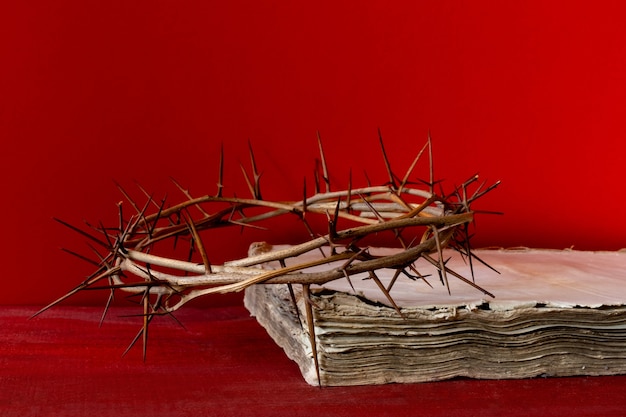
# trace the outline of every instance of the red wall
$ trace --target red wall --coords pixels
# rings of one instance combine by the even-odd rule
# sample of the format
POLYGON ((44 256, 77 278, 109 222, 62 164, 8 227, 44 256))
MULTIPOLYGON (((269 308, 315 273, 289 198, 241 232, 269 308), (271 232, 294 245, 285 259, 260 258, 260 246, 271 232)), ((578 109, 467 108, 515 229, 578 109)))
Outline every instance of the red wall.
MULTIPOLYGON (((263 183, 267 197, 299 200, 303 178, 311 174, 317 154, 316 132, 320 130, 335 180, 346 182, 350 166, 358 183, 365 169, 373 180, 384 181, 384 169, 377 142, 377 129, 381 128, 390 158, 402 174, 431 132, 434 144, 437 176, 455 184, 478 171, 487 181, 503 180, 500 188, 482 202, 481 208, 503 211, 506 215, 479 217, 476 241, 477 246, 519 246, 612 250, 625 247, 626 217, 623 144, 625 135, 626 31, 620 2, 459 2, 424 1, 380 2, 160 1, 95 1, 54 1, 4 2, 0 7, 0 113, 3 240, 2 271, 5 292, 1 303, 45 303, 59 296, 90 272, 91 267, 58 250, 61 246, 88 254, 83 238, 53 222, 53 216, 78 224, 83 220, 115 222, 120 195, 114 179, 138 196, 135 180, 160 198, 166 193, 176 199, 169 177, 174 177, 197 195, 215 192, 219 147, 225 144, 228 194, 246 195, 238 162, 248 163, 247 142, 250 138, 264 173, 263 183)), ((237 257, 254 236, 234 231, 215 248, 222 257, 237 257)), ((288 239, 289 228, 276 231, 280 239, 288 239)), ((76 302, 92 302, 95 296, 88 295, 76 302)))

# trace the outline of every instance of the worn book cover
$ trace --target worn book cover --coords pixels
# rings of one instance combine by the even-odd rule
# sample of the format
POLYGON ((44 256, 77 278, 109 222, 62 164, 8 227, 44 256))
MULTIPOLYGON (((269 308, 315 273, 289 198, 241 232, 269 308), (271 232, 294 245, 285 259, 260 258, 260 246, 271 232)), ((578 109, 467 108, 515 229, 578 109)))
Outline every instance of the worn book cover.
MULTIPOLYGON (((517 249, 513 250, 478 250, 476 256, 493 268, 469 264, 465 258, 449 257, 450 268, 467 276, 474 270, 474 280, 494 293, 492 298, 459 281, 450 281, 448 290, 435 268, 426 263, 417 265, 421 277, 399 277, 390 292, 398 307, 391 306, 376 284, 365 275, 311 287, 310 302, 303 297, 298 285, 292 287, 293 298, 286 284, 252 286, 246 290, 245 305, 272 337, 299 366, 306 381, 314 385, 350 385, 425 382, 461 377, 497 379, 549 376, 626 374, 626 252, 597 252, 517 249), (313 311, 315 349, 311 347, 309 328, 305 320, 306 303, 310 303, 313 311)), ((377 275, 386 286, 394 277, 393 270, 383 270, 377 275)), ((395 249, 370 249, 374 253, 390 253, 395 249)))

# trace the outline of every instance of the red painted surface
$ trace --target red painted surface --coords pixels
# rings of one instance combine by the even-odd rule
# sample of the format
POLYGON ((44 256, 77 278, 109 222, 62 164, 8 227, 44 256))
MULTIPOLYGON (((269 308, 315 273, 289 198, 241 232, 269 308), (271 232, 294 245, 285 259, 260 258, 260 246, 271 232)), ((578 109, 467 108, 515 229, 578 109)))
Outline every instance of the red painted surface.
POLYGON ((118 317, 137 312, 131 309, 114 309, 101 329, 97 327, 101 310, 96 308, 61 307, 29 322, 25 319, 36 309, 21 307, 6 307, 0 310, 0 361, 2 368, 0 375, 0 409, 4 417, 59 416, 91 415, 116 417, 153 415, 166 416, 240 416, 244 415, 267 416, 368 416, 530 416, 621 416, 626 406, 626 377, 541 378, 537 379, 492 381, 460 380, 418 384, 321 388, 310 386, 304 382, 295 363, 291 362, 242 306, 216 308, 188 309, 177 314, 186 330, 164 317, 152 323, 147 362, 141 361, 141 349, 137 346, 124 357, 120 356, 141 325, 138 317, 118 317))

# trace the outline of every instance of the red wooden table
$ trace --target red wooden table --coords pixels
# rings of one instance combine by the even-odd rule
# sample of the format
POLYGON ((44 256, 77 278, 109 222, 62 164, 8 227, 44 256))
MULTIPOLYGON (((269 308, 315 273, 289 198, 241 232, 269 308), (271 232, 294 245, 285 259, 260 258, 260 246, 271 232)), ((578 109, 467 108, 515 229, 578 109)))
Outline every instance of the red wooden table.
POLYGON ((362 416, 366 415, 387 416, 425 415, 430 416, 567 416, 626 415, 626 376, 484 381, 462 379, 435 383, 348 387, 312 387, 305 383, 296 367, 240 304, 218 307, 191 307, 178 313, 177 318, 185 325, 184 329, 166 317, 158 318, 151 327, 147 361, 143 363, 141 349, 138 345, 125 356, 121 355, 140 327, 140 317, 123 317, 136 314, 139 310, 118 307, 111 310, 102 327, 97 328, 102 309, 91 307, 57 307, 32 320, 27 319, 38 309, 29 307, 0 306, 0 415, 5 416, 169 416, 273 416, 278 415, 301 416, 362 416))

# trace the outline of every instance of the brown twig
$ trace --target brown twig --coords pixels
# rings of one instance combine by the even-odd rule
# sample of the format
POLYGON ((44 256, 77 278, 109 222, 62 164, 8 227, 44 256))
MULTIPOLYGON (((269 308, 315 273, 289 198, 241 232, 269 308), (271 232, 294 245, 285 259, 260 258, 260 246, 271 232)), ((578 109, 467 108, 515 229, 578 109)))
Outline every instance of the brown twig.
POLYGON ((473 176, 450 194, 435 193, 432 144, 430 135, 401 180, 395 176, 379 130, 379 140, 388 180, 384 185, 372 186, 368 177, 366 187, 353 187, 351 169, 347 189, 333 191, 325 153, 319 133, 317 139, 325 191, 320 191, 319 164, 315 173, 315 194, 309 196, 304 180, 302 199, 298 201, 270 201, 262 199, 260 184, 261 177, 251 143, 248 144, 252 176, 241 168, 252 198, 227 197, 223 195, 224 150, 220 147, 217 189, 216 195, 193 196, 176 181, 172 180, 185 196, 185 200, 165 208, 165 198, 159 205, 140 187, 147 200, 142 208, 118 183, 117 188, 136 211, 126 222, 121 202, 119 206, 119 222, 116 228, 107 229, 101 224, 95 230, 103 239, 60 220, 54 219, 108 251, 95 262, 72 251, 64 250, 97 266, 96 272, 76 287, 35 314, 39 314, 82 290, 107 289, 111 292, 102 318, 112 303, 114 290, 142 297, 143 324, 127 351, 142 337, 145 359, 149 325, 154 316, 172 313, 193 299, 211 294, 241 291, 253 285, 266 284, 287 284, 294 302, 293 284, 302 284, 306 319, 318 379, 321 385, 313 309, 310 286, 323 284, 338 279, 347 279, 352 289, 356 292, 350 277, 364 273, 374 281, 391 306, 402 316, 401 310, 391 295, 392 286, 402 274, 412 280, 421 279, 430 285, 413 264, 421 258, 436 267, 449 293, 448 275, 456 278, 489 296, 494 295, 473 282, 473 259, 485 263, 471 251, 469 226, 475 219, 470 204, 498 186, 499 182, 485 188, 483 182, 471 194, 468 189, 479 177, 473 176), (293 216, 304 225, 310 239, 286 248, 227 261, 222 265, 212 265, 200 234, 215 229, 232 226, 261 228, 264 221, 282 216, 293 216), (201 263, 153 254, 156 243, 167 239, 191 241, 190 250, 196 249, 200 256, 201 263), (391 232, 402 248, 395 253, 383 256, 372 256, 366 247, 360 248, 361 239, 391 232), (449 247, 470 258, 472 281, 446 267, 443 249, 449 247), (426 190, 413 186, 420 183, 410 179, 420 158, 428 147, 429 177, 426 190), (316 232, 307 218, 317 215, 325 216, 327 224, 325 233, 316 232), (385 287, 376 272, 387 268, 395 270, 391 282, 385 287), (323 256, 303 261, 298 257, 313 251, 320 251, 323 256), (189 207, 196 207, 203 215, 195 221, 189 213, 189 207), (273 262, 280 264, 275 270, 258 268, 273 262), (110 283, 105 286, 95 285, 106 278, 110 283), (158 207, 155 213, 147 213, 150 206, 158 207))

